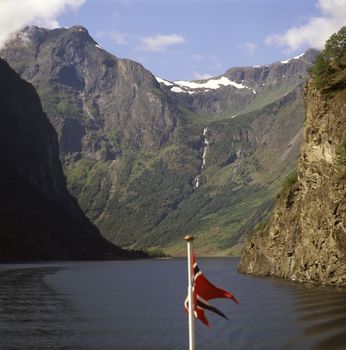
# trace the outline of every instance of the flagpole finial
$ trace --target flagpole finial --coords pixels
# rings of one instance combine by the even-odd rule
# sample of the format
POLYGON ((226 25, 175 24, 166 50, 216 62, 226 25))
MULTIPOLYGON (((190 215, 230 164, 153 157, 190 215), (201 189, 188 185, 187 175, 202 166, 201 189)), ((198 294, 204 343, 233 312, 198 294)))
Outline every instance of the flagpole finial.
POLYGON ((194 237, 190 235, 186 235, 184 238, 185 241, 190 242, 194 240, 194 237))

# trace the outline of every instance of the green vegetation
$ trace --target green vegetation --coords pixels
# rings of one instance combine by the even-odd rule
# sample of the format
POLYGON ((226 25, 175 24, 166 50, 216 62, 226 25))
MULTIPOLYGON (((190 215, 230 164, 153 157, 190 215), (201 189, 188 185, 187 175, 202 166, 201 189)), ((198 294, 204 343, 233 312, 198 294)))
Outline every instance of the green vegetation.
POLYGON ((102 212, 106 204, 107 200, 109 196, 111 186, 111 182, 108 175, 109 166, 109 162, 100 161, 94 164, 88 175, 87 180, 85 184, 85 190, 80 194, 79 198, 82 208, 85 212, 89 213, 89 217, 93 220, 97 218, 102 212))
POLYGON ((123 149, 122 148, 122 145, 123 135, 122 131, 118 129, 112 129, 107 132, 108 139, 114 148, 114 149, 119 150, 123 149))
POLYGON ((102 212, 107 202, 111 188, 111 180, 109 174, 109 162, 101 161, 95 163, 84 159, 74 163, 65 169, 65 173, 67 177, 67 185, 70 192, 77 198, 82 209, 93 220, 97 218, 102 212))
POLYGON ((346 140, 343 140, 337 149, 336 155, 337 153, 337 158, 336 163, 339 165, 346 165, 346 140))
POLYGON ((260 221, 258 222, 248 234, 248 238, 250 239, 253 236, 258 232, 265 230, 268 225, 269 221, 267 218, 266 220, 260 221))
POLYGON ((46 113, 50 115, 64 115, 75 118, 80 118, 82 113, 81 103, 75 95, 71 92, 67 92, 63 90, 59 90, 56 88, 49 86, 45 87, 38 88, 38 93, 39 93, 43 108, 46 113))
POLYGON ((248 105, 245 109, 241 111, 241 114, 252 112, 263 108, 267 106, 276 101, 282 97, 294 91, 297 85, 303 83, 305 79, 297 77, 293 77, 287 81, 287 83, 280 86, 274 86, 267 89, 265 93, 261 94, 254 99, 253 102, 248 105))
MULTIPOLYGON (((173 146, 169 146, 156 154, 141 153, 129 160, 123 159, 119 168, 123 177, 116 182, 114 193, 110 196, 103 216, 98 219, 97 223, 106 237, 117 241, 124 246, 135 246, 140 237, 145 237, 183 201, 191 194, 191 174, 196 171, 192 168, 195 163, 193 151, 173 146), (120 169, 126 169, 127 180, 124 181, 126 171, 120 169)), ((154 241, 147 248, 157 246, 154 241)))
POLYGON ((277 198, 283 198, 289 191, 292 187, 298 180, 298 174, 297 170, 294 170, 287 176, 283 184, 282 185, 281 189, 277 196, 277 198))
POLYGON ((332 81, 333 77, 333 73, 337 70, 339 66, 345 64, 341 60, 346 52, 346 26, 344 26, 336 33, 331 36, 326 42, 324 50, 317 56, 315 64, 310 68, 309 72, 311 76, 314 80, 315 85, 317 89, 324 89, 329 87, 332 81))
POLYGON ((92 162, 83 158, 82 160, 74 163, 70 166, 64 169, 67 180, 67 185, 70 192, 76 197, 81 193, 87 181, 88 176, 89 172, 92 167, 92 162))
POLYGON ((145 251, 149 256, 149 257, 154 258, 166 258, 170 257, 170 255, 165 253, 166 252, 162 249, 157 247, 153 247, 145 251))

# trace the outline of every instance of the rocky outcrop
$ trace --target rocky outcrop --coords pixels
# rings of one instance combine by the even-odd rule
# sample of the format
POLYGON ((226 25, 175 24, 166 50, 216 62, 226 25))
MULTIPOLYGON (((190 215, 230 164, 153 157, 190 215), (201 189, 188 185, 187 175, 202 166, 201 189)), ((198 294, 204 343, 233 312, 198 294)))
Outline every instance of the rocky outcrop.
POLYGON ((244 249, 239 266, 239 271, 244 273, 258 275, 273 275, 301 282, 312 282, 330 285, 346 285, 346 165, 345 161, 346 147, 346 112, 345 85, 339 83, 345 79, 345 64, 339 66, 338 70, 330 79, 330 86, 323 90, 316 90, 314 80, 310 80, 305 89, 306 116, 304 134, 304 141, 298 167, 298 180, 278 202, 267 226, 252 236, 244 249))
POLYGON ((59 160, 58 145, 56 133, 42 110, 39 98, 34 88, 28 83, 21 79, 8 65, 5 61, 0 60, 0 192, 0 261, 16 260, 69 259, 103 259, 136 256, 142 255, 125 251, 113 245, 102 238, 97 229, 86 217, 80 209, 76 201, 67 191, 61 164, 59 160))

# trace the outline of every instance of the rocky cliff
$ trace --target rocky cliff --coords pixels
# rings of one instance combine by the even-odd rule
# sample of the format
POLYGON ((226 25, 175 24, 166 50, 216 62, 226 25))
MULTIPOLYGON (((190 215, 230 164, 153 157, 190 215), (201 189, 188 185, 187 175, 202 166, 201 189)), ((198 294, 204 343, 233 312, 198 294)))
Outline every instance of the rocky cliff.
POLYGON ((35 90, 31 85, 20 78, 8 65, 5 61, 0 60, 0 192, 0 261, 10 260, 47 259, 98 259, 137 256, 112 245, 102 238, 94 225, 90 223, 80 209, 76 201, 67 191, 61 164, 59 160, 58 145, 56 133, 42 110, 39 98, 35 90))
POLYGON ((333 57, 327 68, 320 64, 313 70, 318 74, 307 83, 305 91, 306 114, 304 132, 304 140, 299 161, 297 181, 290 184, 279 200, 266 227, 252 235, 243 252, 239 266, 239 271, 247 274, 279 276, 296 281, 321 283, 331 285, 346 285, 346 84, 346 64, 345 43, 344 50, 339 58, 333 57))

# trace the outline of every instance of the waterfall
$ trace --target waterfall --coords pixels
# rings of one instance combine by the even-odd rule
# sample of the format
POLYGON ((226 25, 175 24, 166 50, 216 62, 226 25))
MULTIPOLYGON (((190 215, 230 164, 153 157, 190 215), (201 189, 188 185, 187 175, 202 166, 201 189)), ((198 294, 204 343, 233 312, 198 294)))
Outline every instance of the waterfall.
MULTIPOLYGON (((203 130, 202 137, 203 135, 203 148, 202 163, 200 169, 201 172, 205 166, 206 162, 207 149, 209 148, 209 142, 207 138, 208 127, 205 127, 203 130)), ((193 181, 194 187, 194 189, 197 189, 200 185, 201 174, 197 175, 193 181)))

